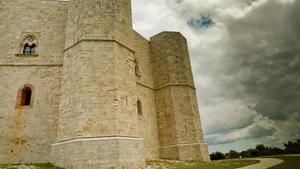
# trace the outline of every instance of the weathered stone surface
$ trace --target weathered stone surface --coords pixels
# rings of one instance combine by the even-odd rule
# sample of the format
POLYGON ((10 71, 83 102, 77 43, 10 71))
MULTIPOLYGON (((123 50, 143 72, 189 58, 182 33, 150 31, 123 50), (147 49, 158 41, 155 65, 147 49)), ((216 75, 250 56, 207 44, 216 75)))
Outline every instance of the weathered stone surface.
POLYGON ((157 118, 155 107, 155 93, 153 89, 153 82, 152 65, 150 53, 148 40, 143 37, 135 32, 135 40, 134 38, 135 46, 135 57, 137 61, 138 67, 138 75, 136 76, 137 86, 137 99, 141 101, 142 109, 142 116, 139 116, 139 127, 140 135, 144 140, 144 144, 145 146, 144 151, 146 159, 159 159, 159 141, 158 137, 157 118))
POLYGON ((204 142, 190 62, 185 38, 181 34, 174 32, 164 32, 155 36, 149 41, 140 35, 132 29, 131 8, 131 0, 73 0, 69 1, 49 0, 0 0, 0 7, 0 52, 0 77, 1 81, 0 90, 0 163, 38 163, 50 161, 60 166, 75 169, 89 168, 118 169, 132 169, 145 167, 145 159, 152 159, 165 158, 187 160, 209 161, 207 146, 204 142), (21 104, 25 97, 22 92, 25 87, 32 89, 30 105, 25 106, 21 104), (24 44, 34 42, 36 46, 33 53, 25 54, 24 44), (140 116, 137 111, 137 100, 141 103, 140 116), (35 41, 29 41, 32 36, 35 41))
POLYGON ((51 150, 51 144, 55 142, 56 138, 58 115, 59 106, 60 84, 61 67, 56 67, 24 66, 0 66, 0 76, 1 82, 0 89, 1 93, 0 106, 0 163, 16 163, 23 162, 32 163, 49 161, 49 154, 51 150), (26 84, 34 85, 32 96, 33 102, 31 107, 20 107, 16 106, 18 91, 26 84))
POLYGON ((196 97, 196 93, 194 83, 188 51, 186 39, 178 32, 163 32, 151 38, 150 42, 150 46, 153 70, 154 84, 156 103, 156 109, 158 122, 160 147, 160 157, 168 159, 190 160, 209 161, 208 148, 204 143, 203 133, 200 121, 200 116, 196 97))
POLYGON ((108 169, 112 168, 119 169, 128 168, 132 169, 139 168, 145 168, 145 163, 142 150, 143 150, 143 139, 133 138, 111 137, 109 138, 102 138, 80 139, 68 141, 61 143, 57 143, 53 145, 53 150, 51 156, 52 161, 58 165, 63 166, 68 169, 68 168, 89 169, 108 169))
POLYGON ((51 146, 56 140, 60 94, 61 72, 65 34, 64 32, 67 18, 67 3, 54 1, 26 0, 0 0, 0 18, 1 22, 0 27, 0 78, 1 82, 0 89, 0 163, 30 163, 45 162, 50 160, 51 146), (39 56, 35 57, 17 57, 16 54, 20 54, 20 47, 21 39, 26 35, 32 33, 37 36, 39 44, 38 49, 39 56), (33 86, 32 103, 31 107, 20 107, 16 106, 18 91, 25 85, 29 85, 33 86))

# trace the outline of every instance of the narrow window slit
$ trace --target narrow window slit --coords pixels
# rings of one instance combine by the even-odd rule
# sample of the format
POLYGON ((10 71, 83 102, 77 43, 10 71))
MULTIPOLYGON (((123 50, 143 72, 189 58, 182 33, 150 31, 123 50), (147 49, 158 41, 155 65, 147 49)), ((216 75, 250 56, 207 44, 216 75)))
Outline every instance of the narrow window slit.
POLYGON ((137 103, 138 115, 141 116, 142 116, 142 106, 140 101, 138 99, 137 103))
POLYGON ((26 91, 25 95, 24 104, 25 106, 29 106, 30 105, 31 97, 31 92, 32 94, 31 89, 30 91, 26 91))

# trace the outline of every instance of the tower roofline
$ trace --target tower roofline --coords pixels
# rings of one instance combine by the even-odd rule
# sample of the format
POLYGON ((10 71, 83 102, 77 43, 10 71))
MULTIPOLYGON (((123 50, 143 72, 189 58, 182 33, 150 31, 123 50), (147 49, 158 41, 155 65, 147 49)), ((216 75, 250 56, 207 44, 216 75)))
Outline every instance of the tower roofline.
POLYGON ((151 37, 150 36, 150 40, 154 38, 163 34, 169 34, 180 35, 181 36, 186 40, 185 36, 180 32, 176 31, 163 31, 159 33, 151 37))

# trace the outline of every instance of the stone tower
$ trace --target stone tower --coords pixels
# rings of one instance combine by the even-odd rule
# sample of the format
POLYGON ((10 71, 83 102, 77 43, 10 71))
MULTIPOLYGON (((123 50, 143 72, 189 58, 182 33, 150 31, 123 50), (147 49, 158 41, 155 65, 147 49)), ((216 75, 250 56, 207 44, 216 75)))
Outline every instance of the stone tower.
POLYGON ((160 147, 160 158, 186 160, 209 161, 208 150, 207 144, 204 144, 203 134, 200 121, 200 116, 197 102, 196 93, 186 40, 179 32, 163 32, 151 38, 150 43, 150 48, 153 66, 153 70, 156 102, 156 109, 158 122, 160 147))
POLYGON ((142 168, 145 164, 145 160, 142 152, 143 148, 143 140, 138 134, 138 120, 136 112, 136 88, 134 66, 133 33, 132 29, 131 6, 131 0, 71 0, 69 5, 62 76, 61 89, 62 93, 60 107, 57 143, 53 145, 53 162, 60 166, 65 166, 78 169, 87 168, 142 168))

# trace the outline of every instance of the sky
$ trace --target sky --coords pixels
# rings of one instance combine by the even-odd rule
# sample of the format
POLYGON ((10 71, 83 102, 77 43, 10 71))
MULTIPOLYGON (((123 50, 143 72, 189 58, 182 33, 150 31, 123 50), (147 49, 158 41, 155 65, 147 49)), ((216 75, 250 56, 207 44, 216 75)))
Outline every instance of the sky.
POLYGON ((264 144, 270 146, 283 147, 283 142, 300 138, 300 0, 132 0, 133 28, 148 39, 152 36, 162 31, 179 31, 187 38, 194 76, 205 141, 209 146, 210 153, 217 151, 226 152, 233 150, 239 151, 254 147, 258 144, 264 144))

